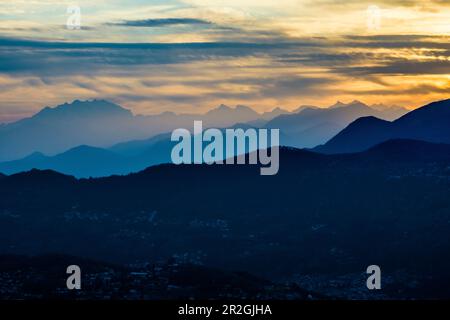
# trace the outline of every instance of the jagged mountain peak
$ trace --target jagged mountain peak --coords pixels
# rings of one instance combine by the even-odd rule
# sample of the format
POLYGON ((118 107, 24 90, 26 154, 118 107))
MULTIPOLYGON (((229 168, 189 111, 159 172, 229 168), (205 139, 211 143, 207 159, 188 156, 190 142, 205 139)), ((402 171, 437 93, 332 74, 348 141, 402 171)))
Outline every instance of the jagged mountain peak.
POLYGON ((344 103, 340 101, 338 101, 333 105, 328 108, 330 109, 346 108, 351 107, 361 107, 368 108, 370 107, 366 104, 358 100, 354 100, 349 103, 344 103))
POLYGON ((53 107, 45 107, 32 118, 52 117, 51 116, 57 117, 60 116, 81 116, 85 117, 87 116, 91 117, 98 116, 132 116, 131 111, 111 102, 104 100, 87 100, 86 101, 76 100, 70 103, 66 103, 53 107))

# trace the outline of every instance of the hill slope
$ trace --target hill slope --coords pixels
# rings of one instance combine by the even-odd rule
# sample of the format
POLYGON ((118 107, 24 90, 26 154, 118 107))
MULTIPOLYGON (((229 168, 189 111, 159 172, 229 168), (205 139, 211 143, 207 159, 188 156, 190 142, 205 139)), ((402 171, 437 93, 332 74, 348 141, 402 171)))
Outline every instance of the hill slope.
POLYGON ((34 171, 6 177, 0 180, 0 253, 35 254, 57 252, 121 263, 175 257, 226 270, 242 270, 269 279, 295 279, 296 275, 318 274, 330 277, 340 275, 353 279, 351 275, 363 273, 367 266, 375 263, 383 266, 383 272, 406 290, 404 278, 397 278, 395 274, 407 275, 420 286, 427 281, 424 275, 433 274, 433 285, 441 288, 450 267, 449 251, 450 189, 450 146, 398 140, 384 143, 364 153, 328 156, 295 149, 281 148, 279 174, 275 176, 260 176, 258 166, 219 166, 160 165, 128 176, 81 180, 51 172, 34 171))
POLYGON ((314 150, 325 153, 349 153, 362 151, 382 142, 391 139, 409 139, 420 140, 437 143, 450 143, 450 99, 432 103, 421 108, 415 110, 392 122, 383 121, 372 117, 359 119, 355 121, 329 141, 324 145, 317 148, 314 150))

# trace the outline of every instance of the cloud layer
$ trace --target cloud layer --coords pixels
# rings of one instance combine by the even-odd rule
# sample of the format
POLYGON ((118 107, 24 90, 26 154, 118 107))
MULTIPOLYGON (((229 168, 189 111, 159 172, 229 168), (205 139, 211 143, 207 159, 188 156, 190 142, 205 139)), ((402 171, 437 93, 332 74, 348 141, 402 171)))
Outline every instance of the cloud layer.
POLYGON ((302 104, 330 104, 336 100, 352 100, 356 98, 372 103, 382 102, 416 107, 428 101, 445 97, 450 91, 450 7, 446 1, 419 1, 411 0, 377 1, 380 19, 376 29, 370 29, 368 8, 372 1, 310 0, 242 0, 126 1, 79 1, 82 14, 82 30, 67 30, 64 25, 68 16, 66 10, 71 1, 2 1, 0 5, 0 16, 4 21, 0 27, 0 122, 13 120, 32 113, 41 107, 75 99, 104 98, 123 104, 138 113, 154 113, 168 110, 178 112, 200 112, 220 104, 247 104, 263 111, 279 106, 293 109, 302 104))

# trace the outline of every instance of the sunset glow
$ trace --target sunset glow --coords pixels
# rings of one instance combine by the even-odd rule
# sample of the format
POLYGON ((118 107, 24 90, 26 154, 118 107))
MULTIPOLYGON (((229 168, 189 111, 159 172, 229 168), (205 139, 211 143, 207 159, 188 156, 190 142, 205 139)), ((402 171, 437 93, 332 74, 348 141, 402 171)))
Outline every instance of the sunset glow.
POLYGON ((81 11, 81 30, 66 29, 67 9, 71 1, 44 0, 40 1, 1 1, 0 6, 0 122, 9 122, 31 115, 45 106, 51 106, 77 99, 102 98, 118 103, 138 114, 152 114, 168 111, 180 113, 206 111, 223 103, 229 105, 245 104, 259 111, 267 111, 279 106, 291 110, 306 104, 328 106, 339 100, 347 102, 357 99, 369 104, 378 103, 403 106, 412 109, 431 101, 447 98, 450 92, 450 3, 443 1, 412 1, 268 0, 235 0, 103 1, 77 1, 81 11))

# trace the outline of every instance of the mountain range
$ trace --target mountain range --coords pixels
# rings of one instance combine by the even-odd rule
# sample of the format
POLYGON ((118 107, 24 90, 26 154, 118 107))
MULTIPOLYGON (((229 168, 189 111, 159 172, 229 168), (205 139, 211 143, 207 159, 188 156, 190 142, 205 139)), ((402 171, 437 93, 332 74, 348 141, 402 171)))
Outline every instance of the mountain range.
POLYGON ((419 140, 437 143, 450 143, 450 98, 449 100, 437 101, 420 108, 412 111, 396 120, 391 122, 373 117, 363 117, 356 120, 325 144, 314 149, 316 151, 324 153, 348 153, 364 151, 377 144, 392 139, 410 139, 419 140))
POLYGON ((285 115, 281 115, 268 122, 264 127, 269 128, 278 128, 283 131, 287 138, 282 143, 282 145, 300 148, 311 148, 325 143, 352 122, 360 117, 373 116, 388 120, 393 120, 405 114, 407 110, 400 107, 388 107, 380 105, 370 106, 358 101, 354 101, 348 104, 339 102, 328 108, 315 108, 307 107, 300 109, 299 113, 285 115))
POLYGON ((391 119, 406 112, 405 109, 380 106, 375 109, 357 101, 349 104, 338 103, 328 109, 309 106, 303 106, 291 113, 279 108, 260 114, 245 106, 239 106, 232 108, 223 105, 202 115, 176 114, 167 112, 156 116, 135 116, 128 110, 106 101, 95 100, 84 102, 78 101, 53 108, 46 108, 31 118, 3 126, 0 132, 0 156, 0 172, 11 174, 32 169, 50 169, 78 177, 97 177, 135 172, 152 165, 170 162, 170 153, 174 143, 170 141, 170 133, 164 133, 171 128, 192 128, 194 120, 203 120, 207 124, 218 127, 251 128, 249 127, 280 128, 281 145, 297 147, 304 147, 325 142, 346 125, 360 116, 373 114, 391 119), (146 139, 128 139, 142 136, 146 139), (113 141, 125 141, 114 145, 113 141))
POLYGON ((113 175, 122 175, 142 170, 150 166, 158 164, 171 162, 171 150, 176 143, 170 141, 170 135, 160 135, 150 139, 115 145, 110 148, 100 148, 83 145, 71 149, 55 156, 47 156, 38 152, 32 154, 22 159, 0 163, 0 172, 9 174, 36 169, 49 169, 80 178, 95 177, 103 177, 113 175))
POLYGON ((104 148, 122 142, 139 139, 147 139, 158 134, 169 132, 177 128, 192 128, 194 120, 202 120, 205 127, 227 127, 235 124, 260 120, 262 123, 287 111, 279 109, 261 114, 245 106, 237 106, 233 108, 223 105, 204 114, 177 114, 170 112, 146 116, 139 115, 135 116, 128 110, 116 104, 104 100, 76 101, 52 108, 46 107, 32 117, 0 126, 0 161, 9 161, 23 158, 35 152, 40 152, 47 155, 55 155, 81 145, 104 148))

